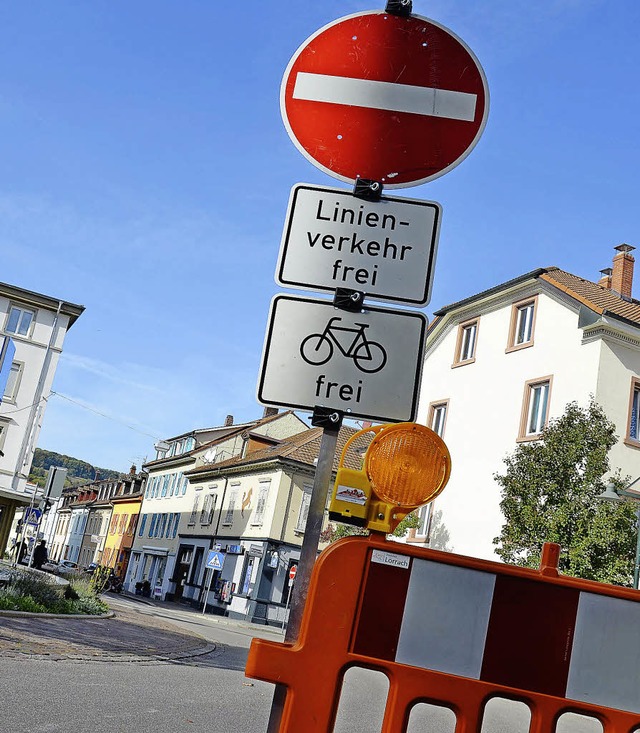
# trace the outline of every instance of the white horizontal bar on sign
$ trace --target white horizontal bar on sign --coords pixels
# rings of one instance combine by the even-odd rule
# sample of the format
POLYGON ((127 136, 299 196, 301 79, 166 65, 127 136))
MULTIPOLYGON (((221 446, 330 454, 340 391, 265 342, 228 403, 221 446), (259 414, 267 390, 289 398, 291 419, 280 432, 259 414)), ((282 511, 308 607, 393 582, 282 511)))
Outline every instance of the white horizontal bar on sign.
POLYGON ((439 117, 467 121, 474 121, 477 98, 475 94, 410 85, 318 74, 299 72, 296 79, 292 98, 303 100, 330 103, 439 117))

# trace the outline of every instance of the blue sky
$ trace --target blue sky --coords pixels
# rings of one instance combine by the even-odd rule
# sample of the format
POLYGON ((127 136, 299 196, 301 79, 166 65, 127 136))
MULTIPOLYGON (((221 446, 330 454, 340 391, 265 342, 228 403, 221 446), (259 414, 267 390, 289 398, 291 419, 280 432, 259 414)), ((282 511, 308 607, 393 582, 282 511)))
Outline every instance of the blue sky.
MULTIPOLYGON (((278 290, 273 277, 289 190, 295 182, 341 185, 314 167, 292 146, 279 116, 279 85, 286 65, 299 45, 321 26, 349 13, 384 8, 357 0, 303 3, 137 0, 132 2, 10 1, 0 6, 0 280, 85 305, 87 310, 69 333, 53 390, 111 418, 103 417, 55 395, 50 398, 39 445, 121 471, 153 454, 153 439, 221 423, 230 412, 239 422, 262 414, 254 393, 269 301, 278 290)), ((432 301, 426 313, 539 266, 556 265, 592 280, 612 261, 613 245, 636 242, 640 230, 637 176, 640 165, 638 72, 640 5, 632 0, 548 0, 542 4, 519 0, 414 0, 414 11, 448 26, 472 47, 486 71, 492 100, 486 131, 470 157, 438 181, 395 193, 441 202, 444 211, 432 301)))

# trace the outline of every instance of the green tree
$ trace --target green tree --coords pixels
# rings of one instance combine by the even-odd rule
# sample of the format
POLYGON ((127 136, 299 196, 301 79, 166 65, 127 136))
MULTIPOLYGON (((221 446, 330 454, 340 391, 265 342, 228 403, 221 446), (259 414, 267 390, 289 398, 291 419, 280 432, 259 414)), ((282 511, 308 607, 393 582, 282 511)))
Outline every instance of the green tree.
MULTIPOLYGON (((539 440, 520 444, 513 453, 505 458, 506 472, 493 476, 501 487, 502 498, 500 506, 506 521, 499 536, 494 539, 497 554, 506 562, 538 568, 543 542, 555 542, 561 546, 559 569, 567 575, 627 586, 632 584, 636 539, 636 504, 633 500, 610 503, 597 498, 605 489, 603 478, 609 471, 608 453, 617 440, 613 423, 609 421, 601 407, 592 399, 587 408, 581 408, 574 402, 568 404, 563 415, 550 423, 539 440)), ((626 484, 618 474, 610 478, 619 489, 626 484)))
POLYGON ((121 474, 116 471, 100 468, 79 459, 36 447, 29 476, 29 481, 41 487, 45 486, 48 470, 52 466, 66 467, 68 472, 64 488, 96 480, 97 478, 104 479, 117 479, 121 474))

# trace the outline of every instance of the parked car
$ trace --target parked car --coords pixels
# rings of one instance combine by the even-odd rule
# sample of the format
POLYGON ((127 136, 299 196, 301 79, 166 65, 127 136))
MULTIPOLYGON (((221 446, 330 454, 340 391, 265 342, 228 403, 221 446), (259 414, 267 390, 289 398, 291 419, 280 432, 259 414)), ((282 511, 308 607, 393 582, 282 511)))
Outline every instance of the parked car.
POLYGON ((59 568, 61 573, 68 572, 66 573, 78 571, 79 567, 75 562, 68 560, 63 560, 59 562, 59 568))
POLYGON ((43 564, 42 569, 48 572, 59 575, 66 575, 78 571, 78 564, 69 560, 63 560, 57 563, 52 561, 43 564))
POLYGON ((86 573, 91 574, 101 566, 97 563, 93 562, 84 569, 86 573))

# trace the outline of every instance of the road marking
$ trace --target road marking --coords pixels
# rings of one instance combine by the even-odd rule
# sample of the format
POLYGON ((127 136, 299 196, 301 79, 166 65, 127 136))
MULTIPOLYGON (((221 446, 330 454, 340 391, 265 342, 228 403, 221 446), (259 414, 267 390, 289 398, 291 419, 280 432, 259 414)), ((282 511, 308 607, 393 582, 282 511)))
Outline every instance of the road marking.
POLYGON ((303 100, 347 105, 445 118, 472 122, 475 117, 477 95, 468 93, 418 86, 302 72, 297 74, 292 98, 303 100))

